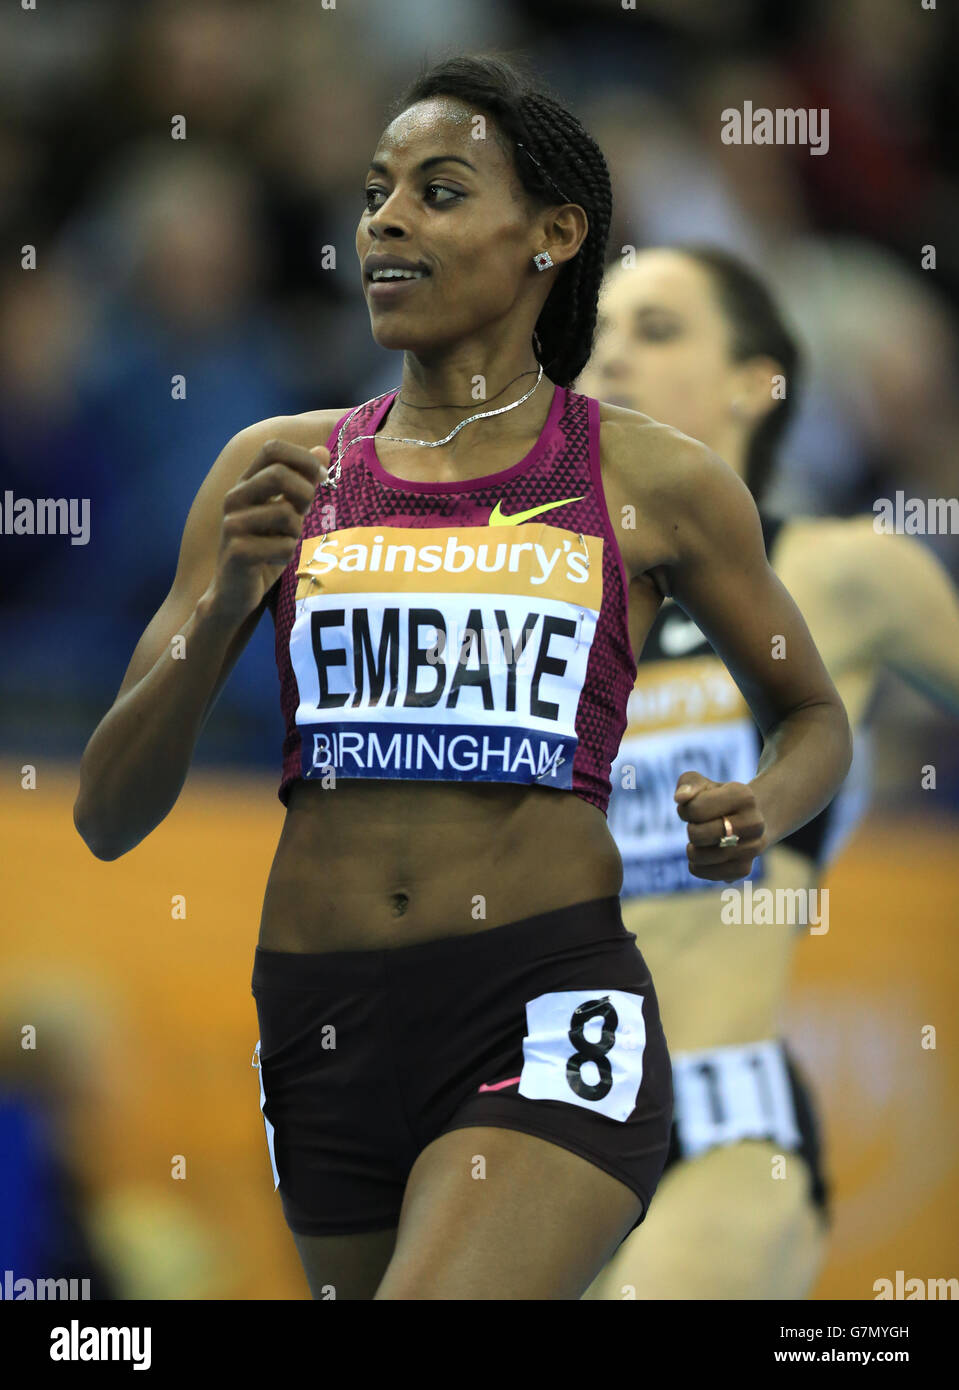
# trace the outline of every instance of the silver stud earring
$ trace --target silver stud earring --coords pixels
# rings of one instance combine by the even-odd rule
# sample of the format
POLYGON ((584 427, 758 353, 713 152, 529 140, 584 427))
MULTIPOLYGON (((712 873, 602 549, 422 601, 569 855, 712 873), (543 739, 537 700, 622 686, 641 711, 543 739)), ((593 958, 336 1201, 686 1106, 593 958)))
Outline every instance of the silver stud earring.
POLYGON ((539 272, 541 272, 553 267, 554 263, 548 251, 544 251, 537 254, 532 258, 539 272))

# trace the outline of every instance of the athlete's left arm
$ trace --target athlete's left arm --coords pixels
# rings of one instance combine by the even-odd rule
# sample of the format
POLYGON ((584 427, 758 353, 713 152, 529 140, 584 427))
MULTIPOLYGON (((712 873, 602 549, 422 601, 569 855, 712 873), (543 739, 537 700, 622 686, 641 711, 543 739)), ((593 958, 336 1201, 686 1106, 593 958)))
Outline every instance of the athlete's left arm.
POLYGON ((672 559, 667 566, 673 597, 703 631, 727 667, 751 709, 765 741, 756 776, 746 785, 680 778, 695 788, 692 796, 677 790, 679 816, 690 822, 690 869, 698 877, 731 881, 748 873, 755 856, 810 820, 832 799, 847 773, 852 757, 852 739, 846 711, 797 606, 767 561, 759 517, 751 493, 734 471, 708 448, 679 435, 670 450, 672 559), (748 832, 738 849, 717 848, 727 814, 736 833, 748 832), (750 850, 749 829, 758 816, 762 829, 750 850))
POLYGON ((868 643, 871 657, 894 670, 910 684, 931 699, 959 715, 959 595, 946 568, 928 546, 914 535, 876 533, 873 517, 854 517, 842 523, 832 587, 848 619, 868 643))

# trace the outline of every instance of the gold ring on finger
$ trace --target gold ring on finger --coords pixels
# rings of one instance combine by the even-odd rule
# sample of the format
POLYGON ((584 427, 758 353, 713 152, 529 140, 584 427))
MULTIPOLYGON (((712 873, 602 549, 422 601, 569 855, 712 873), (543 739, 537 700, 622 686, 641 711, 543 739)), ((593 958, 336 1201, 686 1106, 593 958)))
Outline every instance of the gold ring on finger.
POLYGON ((720 848, 728 848, 738 845, 740 837, 734 833, 730 819, 727 817, 723 817, 723 823, 726 834, 718 842, 720 848))

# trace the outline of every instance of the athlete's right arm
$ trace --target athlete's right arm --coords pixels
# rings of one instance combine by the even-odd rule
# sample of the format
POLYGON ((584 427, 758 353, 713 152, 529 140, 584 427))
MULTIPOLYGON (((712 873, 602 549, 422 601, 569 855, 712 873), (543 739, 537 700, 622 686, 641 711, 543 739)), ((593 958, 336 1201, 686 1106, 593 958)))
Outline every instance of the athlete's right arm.
POLYGON ((169 593, 139 640, 115 700, 90 738, 82 758, 74 818, 77 830, 96 858, 110 861, 135 848, 172 810, 185 781, 198 735, 215 701, 267 605, 272 588, 295 553, 305 515, 330 460, 326 448, 288 442, 291 435, 306 439, 302 424, 278 416, 242 430, 228 441, 197 493, 185 523, 176 573, 169 593))

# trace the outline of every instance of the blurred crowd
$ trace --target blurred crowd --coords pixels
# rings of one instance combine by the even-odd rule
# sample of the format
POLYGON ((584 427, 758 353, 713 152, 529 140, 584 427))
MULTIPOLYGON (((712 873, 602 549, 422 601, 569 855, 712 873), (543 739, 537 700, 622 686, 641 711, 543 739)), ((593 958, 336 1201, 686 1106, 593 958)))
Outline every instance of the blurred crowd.
MULTIPOLYGON (((808 359, 806 391, 770 501, 782 509, 821 513, 870 510, 876 496, 947 496, 955 492, 959 189, 956 164, 955 16, 895 0, 796 0, 788 7, 747 0, 507 0, 76 0, 70 7, 5 7, 0 19, 0 224, 6 249, 0 274, 0 496, 90 498, 90 541, 72 546, 68 537, 0 536, 3 735, 6 747, 75 756, 112 700, 137 640, 170 586, 187 508, 216 455, 234 432, 265 416, 355 404, 398 384, 402 362, 373 344, 353 247, 365 173, 389 103, 428 57, 492 47, 525 54, 598 140, 610 164, 615 199, 610 251, 695 238, 735 249, 767 273, 801 333, 808 359), (829 108, 829 155, 813 158, 804 146, 727 146, 719 140, 722 110, 756 106, 829 108), (36 247, 36 269, 21 268, 22 247, 36 247), (175 118, 185 120, 186 139, 170 138, 175 118), (923 269, 923 248, 933 246, 936 266, 923 269)), ((270 622, 262 622, 202 736, 198 760, 240 760, 278 770, 281 727, 270 622)), ((959 576, 956 536, 927 539, 959 576)))

